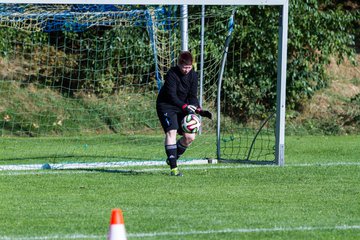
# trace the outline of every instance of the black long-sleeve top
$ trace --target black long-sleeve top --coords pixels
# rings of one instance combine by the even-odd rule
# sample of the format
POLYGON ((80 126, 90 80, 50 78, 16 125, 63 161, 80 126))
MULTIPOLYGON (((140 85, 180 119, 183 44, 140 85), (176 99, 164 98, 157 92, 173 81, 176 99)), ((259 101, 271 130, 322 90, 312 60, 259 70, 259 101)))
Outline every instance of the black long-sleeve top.
POLYGON ((160 91, 157 100, 157 105, 163 107, 171 107, 169 108, 177 107, 180 111, 185 104, 199 106, 199 102, 197 97, 198 85, 198 78, 196 72, 192 69, 188 74, 184 75, 182 74, 178 66, 171 68, 167 73, 165 77, 165 81, 163 86, 160 91))

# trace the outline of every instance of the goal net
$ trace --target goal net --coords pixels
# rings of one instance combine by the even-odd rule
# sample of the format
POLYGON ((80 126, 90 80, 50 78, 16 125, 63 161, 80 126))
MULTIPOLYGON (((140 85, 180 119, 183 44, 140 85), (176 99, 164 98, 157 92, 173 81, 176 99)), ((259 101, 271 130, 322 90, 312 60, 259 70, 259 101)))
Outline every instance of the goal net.
MULTIPOLYGON (((0 4, 0 131, 1 137, 0 164, 58 164, 86 162, 90 164, 102 163, 111 164, 127 161, 143 164, 160 161, 164 164, 163 133, 156 115, 155 105, 157 94, 162 85, 167 70, 176 64, 176 59, 181 47, 179 10, 177 6, 151 7, 147 6, 96 5, 4 4, 0 4)), ((247 59, 252 53, 241 49, 253 40, 245 20, 245 12, 239 7, 237 25, 228 53, 222 94, 221 115, 221 145, 222 157, 227 159, 253 161, 274 161, 275 143, 275 102, 276 88, 270 87, 263 89, 249 72, 251 67, 247 65, 247 59), (269 99, 268 104, 263 104, 264 97, 258 94, 263 91, 269 99), (246 106, 240 105, 245 97, 250 104, 246 106), (246 81, 254 81, 254 85, 247 85, 246 81), (248 115, 247 111, 258 110, 248 115)), ((229 20, 233 7, 206 7, 204 52, 201 52, 201 6, 190 6, 189 11, 189 49, 195 56, 195 70, 200 71, 201 53, 203 57, 203 108, 216 112, 217 86, 229 20)), ((216 120, 203 119, 202 131, 184 156, 183 160, 216 159, 216 120)), ((272 29, 276 38, 278 14, 274 14, 267 30, 272 29)), ((268 76, 276 83, 276 71, 268 76)), ((276 40, 272 47, 277 48, 276 40)), ((265 47, 268 42, 262 41, 265 47)))

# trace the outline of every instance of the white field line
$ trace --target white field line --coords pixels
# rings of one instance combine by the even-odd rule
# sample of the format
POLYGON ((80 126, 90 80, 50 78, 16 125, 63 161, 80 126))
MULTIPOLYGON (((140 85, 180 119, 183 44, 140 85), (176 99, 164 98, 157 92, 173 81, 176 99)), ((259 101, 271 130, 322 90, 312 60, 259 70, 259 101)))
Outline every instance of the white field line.
MULTIPOLYGON (((143 166, 155 166, 166 165, 165 161, 120 161, 118 162, 103 162, 81 163, 73 163, 51 164, 24 164, 4 165, 0 165, 0 171, 9 170, 39 170, 48 168, 49 169, 82 169, 105 168, 116 168, 120 167, 143 166)), ((196 165, 203 164, 207 164, 208 160, 199 159, 197 160, 187 160, 179 161, 179 164, 196 165)), ((214 163, 218 162, 213 160, 214 163)))
POLYGON ((60 239, 103 239, 104 237, 105 236, 93 235, 75 234, 73 235, 57 235, 39 236, 34 236, 30 237, 24 236, 20 237, 6 236, 0 236, 0 240, 41 240, 60 239))
POLYGON ((357 226, 348 226, 344 226, 326 227, 296 227, 292 228, 288 227, 261 228, 247 229, 228 229, 216 230, 200 231, 178 232, 168 232, 150 233, 128 234, 129 237, 134 237, 142 238, 146 237, 169 236, 174 236, 197 235, 211 234, 226 233, 249 233, 272 232, 281 232, 304 231, 312 231, 335 230, 360 230, 360 226, 356 225, 357 226))
MULTIPOLYGON (((114 164, 119 162, 109 163, 100 163, 87 163, 83 165, 81 163, 69 165, 65 164, 57 164, 52 165, 50 170, 38 171, 42 168, 23 168, 24 164, 17 168, 13 166, 20 166, 18 165, 0 165, 0 176, 9 175, 32 175, 55 174, 90 174, 99 173, 102 171, 90 171, 93 170, 107 168, 117 168, 115 171, 126 173, 133 173, 150 172, 165 171, 168 169, 157 167, 159 168, 129 169, 127 168, 123 169, 119 169, 119 167, 144 166, 154 166, 167 165, 164 163, 159 163, 155 165, 140 165, 138 164, 134 165, 114 164), (89 169, 89 171, 84 171, 84 169, 89 169)), ((187 170, 197 170, 220 169, 224 169, 251 168, 279 167, 275 165, 264 165, 242 164, 205 164, 205 160, 195 160, 194 159, 195 163, 189 163, 189 161, 180 162, 180 165, 184 165, 180 169, 187 170), (196 166, 190 166, 192 165, 198 165, 196 166)), ((333 166, 360 166, 360 162, 332 162, 328 163, 320 163, 298 164, 294 164, 282 166, 283 167, 309 167, 316 166, 320 167, 333 166)))
MULTIPOLYGON (((307 226, 297 227, 285 227, 263 228, 253 228, 225 229, 215 230, 199 231, 177 232, 164 232, 142 233, 128 233, 126 237, 133 238, 159 237, 168 236, 177 236, 200 235, 204 235, 224 233, 250 233, 273 232, 291 232, 298 231, 302 232, 309 231, 316 231, 349 230, 360 230, 360 225, 351 225, 353 226, 346 225, 341 226, 323 227, 311 227, 307 226)), ((11 236, 0 236, 0 240, 37 240, 60 239, 101 239, 106 236, 96 235, 72 234, 74 235, 59 235, 37 236, 21 236, 17 237, 11 236)))

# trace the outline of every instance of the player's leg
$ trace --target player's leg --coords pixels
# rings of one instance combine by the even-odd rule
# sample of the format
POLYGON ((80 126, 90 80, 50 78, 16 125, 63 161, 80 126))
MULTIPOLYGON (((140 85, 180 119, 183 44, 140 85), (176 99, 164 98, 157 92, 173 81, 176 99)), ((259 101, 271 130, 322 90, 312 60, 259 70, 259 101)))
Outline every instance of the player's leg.
MULTIPOLYGON (((183 153, 184 153, 194 140, 196 135, 197 134, 191 133, 185 133, 181 127, 178 130, 178 134, 182 136, 177 142, 176 144, 177 146, 177 158, 179 159, 183 153)), ((178 125, 181 126, 181 121, 186 115, 182 113, 179 113, 177 116, 178 121, 178 125)))
POLYGON ((171 171, 171 175, 178 176, 182 176, 177 167, 177 143, 176 145, 177 129, 179 128, 177 116, 177 113, 173 111, 170 109, 160 109, 158 106, 157 110, 158 116, 165 133, 165 151, 167 156, 167 160, 166 161, 170 166, 171 171))
POLYGON ((177 130, 169 130, 165 135, 165 149, 167 156, 167 162, 170 166, 170 174, 173 176, 183 176, 181 172, 178 170, 177 163, 178 156, 177 155, 177 150, 178 152, 176 141, 177 130))
POLYGON ((195 136, 197 136, 193 133, 183 133, 183 135, 177 142, 177 158, 179 159, 195 139, 195 136))
POLYGON ((170 166, 171 169, 176 168, 177 168, 177 147, 176 142, 177 130, 170 130, 165 133, 165 150, 167 157, 167 162, 170 166))

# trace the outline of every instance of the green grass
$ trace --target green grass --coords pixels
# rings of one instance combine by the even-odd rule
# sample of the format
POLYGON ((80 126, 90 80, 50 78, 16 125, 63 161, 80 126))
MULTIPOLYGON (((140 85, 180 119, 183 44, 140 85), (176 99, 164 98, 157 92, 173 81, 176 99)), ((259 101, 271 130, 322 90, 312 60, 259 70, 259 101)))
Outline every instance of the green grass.
POLYGON ((160 128, 159 122, 155 110, 156 95, 152 92, 142 93, 144 92, 137 93, 124 91, 120 91, 116 94, 106 98, 86 97, 65 97, 58 92, 54 91, 47 87, 40 87, 35 84, 25 87, 21 86, 21 82, 10 82, 0 79, 0 127, 0 136, 34 136, 39 137, 65 135, 91 134, 123 133, 125 134, 131 131, 146 130, 155 130, 160 128))
POLYGON ((134 167, 125 169, 111 170, 102 169, 80 170, 4 171, 0 172, 0 239, 90 239, 106 239, 110 215, 112 208, 120 208, 124 211, 125 224, 129 239, 225 239, 360 239, 360 167, 358 163, 359 151, 359 136, 323 137, 292 137, 286 137, 286 167, 224 164, 204 166, 183 166, 184 177, 169 177, 167 167, 134 167), (342 226, 352 226, 352 229, 341 229, 342 226))
MULTIPOLYGON (((27 164, 36 163, 40 164, 47 163, 80 162, 110 162, 128 160, 164 160, 165 156, 164 146, 163 148, 164 138, 162 131, 156 135, 122 135, 118 134, 93 136, 69 137, 43 137, 37 138, 21 137, 3 137, 0 143, 0 164, 27 164)), ((188 151, 185 158, 196 158, 215 157, 216 149, 216 140, 215 135, 202 136, 197 136, 196 143, 188 151)))
POLYGON ((19 163, 43 163, 50 162, 52 163, 76 161, 75 162, 89 161, 94 162, 115 161, 121 159, 125 160, 130 156, 134 159, 146 159, 150 156, 159 156, 159 148, 150 147, 147 154, 144 150, 147 146, 152 146, 156 144, 160 147, 163 141, 163 137, 160 133, 158 136, 137 136, 133 138, 127 136, 117 135, 86 136, 78 137, 60 137, 24 138, 3 138, 1 144, 3 147, 0 151, 1 155, 0 159, 2 164, 19 163))
MULTIPOLYGON (((0 164, 56 163, 69 162, 104 162, 124 160, 163 160, 165 156, 163 145, 164 138, 162 132, 155 135, 135 135, 131 136, 115 134, 109 135, 70 137, 51 137, 33 138, 25 137, 21 138, 17 137, 2 137, 0 144, 0 164)), ((285 161, 290 164, 297 163, 309 163, 326 162, 335 160, 339 162, 358 161, 358 156, 360 156, 360 136, 355 135, 351 136, 286 136, 285 161), (288 157, 291 161, 287 162, 288 157)), ((183 158, 216 158, 216 136, 203 134, 196 139, 194 143, 188 150, 183 158)), ((221 141, 222 147, 226 145, 221 141)), ((231 152, 230 148, 226 151, 231 152)), ((246 142, 249 145, 251 141, 246 142)))
POLYGON ((309 163, 342 162, 358 162, 360 155, 360 135, 344 135, 342 136, 303 136, 299 137, 295 136, 287 136, 285 146, 285 158, 289 160, 285 160, 288 164, 299 163, 309 163))

